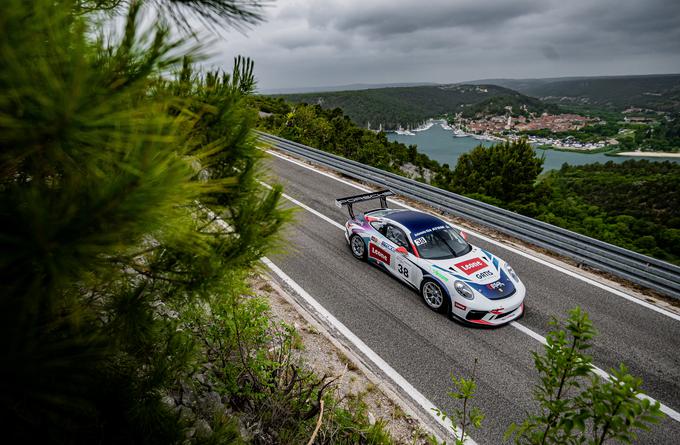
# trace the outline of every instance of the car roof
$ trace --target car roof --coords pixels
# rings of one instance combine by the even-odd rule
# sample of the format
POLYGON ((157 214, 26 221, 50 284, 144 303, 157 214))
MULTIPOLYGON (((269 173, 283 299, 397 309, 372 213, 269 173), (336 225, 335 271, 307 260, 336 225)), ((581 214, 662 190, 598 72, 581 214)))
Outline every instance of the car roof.
POLYGON ((403 210, 401 211, 391 212, 383 217, 386 219, 392 220, 402 225, 412 233, 419 233, 428 229, 444 225, 448 225, 444 221, 432 215, 425 213, 409 210, 403 210))

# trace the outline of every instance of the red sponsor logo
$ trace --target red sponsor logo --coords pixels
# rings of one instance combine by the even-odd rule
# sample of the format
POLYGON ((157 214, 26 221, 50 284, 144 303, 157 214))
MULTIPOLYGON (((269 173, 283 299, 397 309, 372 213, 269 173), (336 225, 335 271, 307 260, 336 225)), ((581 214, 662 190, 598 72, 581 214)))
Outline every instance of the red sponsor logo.
POLYGON ((373 244, 369 244, 369 256, 390 265, 390 254, 386 251, 380 248, 373 244))
POLYGON ((470 275, 475 272, 481 269, 488 267, 488 266, 484 261, 479 258, 476 258, 455 264, 456 267, 461 270, 467 275, 470 275))

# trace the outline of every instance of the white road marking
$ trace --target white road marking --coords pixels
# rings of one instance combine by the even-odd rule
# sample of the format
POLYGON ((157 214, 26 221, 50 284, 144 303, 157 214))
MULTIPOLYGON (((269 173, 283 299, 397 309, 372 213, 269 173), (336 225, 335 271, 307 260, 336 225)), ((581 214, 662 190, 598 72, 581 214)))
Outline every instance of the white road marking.
MULTIPOLYGON (((301 202, 282 192, 282 196, 293 203, 312 213, 327 222, 331 224, 344 231, 345 229, 343 225, 338 223, 332 219, 301 202)), ((263 186, 269 189, 273 188, 269 184, 259 181, 263 186)))
MULTIPOLYGON (((475 237, 546 266, 572 277, 609 292, 641 306, 659 313, 680 322, 680 315, 664 309, 640 299, 632 296, 620 290, 616 289, 553 263, 537 257, 526 252, 504 244, 479 233, 469 230, 468 228, 456 227, 459 230, 463 230, 475 237)), ((292 163, 360 190, 368 192, 372 190, 325 172, 319 170, 311 166, 293 159, 286 157, 272 150, 266 150, 269 154, 292 163)), ((388 201, 408 209, 421 211, 397 199, 388 199, 388 201)))
POLYGON ((546 341, 545 337, 544 337, 532 330, 522 325, 515 321, 513 321, 508 324, 516 328, 522 332, 523 333, 531 337, 545 345, 547 345, 547 341, 546 341))
MULTIPOLYGON (((545 345, 547 342, 545 338, 541 335, 521 324, 514 321, 509 323, 509 324, 525 334, 531 337, 545 345)), ((303 204, 296 200, 291 200, 307 210, 320 217, 326 221, 331 223, 344 231, 344 227, 321 213, 303 204)), ((674 420, 680 422, 680 413, 666 405, 660 402, 660 410, 663 412, 674 420)), ((603 370, 593 365, 593 372, 603 378, 613 380, 613 377, 603 370)), ((644 394, 639 394, 638 397, 648 399, 653 402, 657 401, 655 399, 644 394)), ((329 312, 329 316, 333 316, 329 312)), ((323 308, 320 304, 319 307, 323 308)))
MULTIPOLYGON (((547 341, 546 338, 517 322, 513 321, 509 323, 509 324, 524 333, 544 344, 547 345, 547 341)), ((661 411, 674 420, 680 422, 680 413, 677 411, 664 404, 659 402, 661 411)), ((604 379, 614 381, 614 377, 609 374, 605 371, 598 367, 593 365, 592 368, 592 372, 604 379)), ((657 401, 645 394, 640 393, 636 396, 641 399, 648 399, 653 403, 657 401)))
MULTIPOLYGON (((433 409, 437 407, 414 387, 348 328, 330 313, 297 283, 270 260, 264 256, 261 261, 292 289, 310 305, 319 316, 336 329, 357 349, 392 380, 397 385, 401 388, 417 403, 441 425, 449 432, 453 431, 453 427, 449 419, 445 421, 435 415, 433 409)), ((468 436, 464 444, 471 445, 476 445, 473 439, 468 436)), ((457 428, 454 436, 458 437, 457 428)))

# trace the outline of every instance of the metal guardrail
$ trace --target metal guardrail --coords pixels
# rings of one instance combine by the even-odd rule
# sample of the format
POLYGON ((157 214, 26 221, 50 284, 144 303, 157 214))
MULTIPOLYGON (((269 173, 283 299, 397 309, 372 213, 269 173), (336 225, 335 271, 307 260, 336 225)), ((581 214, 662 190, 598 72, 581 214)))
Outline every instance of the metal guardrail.
POLYGON ((257 131, 260 140, 271 144, 276 148, 356 179, 382 187, 388 188, 396 193, 426 204, 441 211, 491 228, 503 233, 570 258, 590 267, 607 272, 637 284, 654 290, 680 300, 680 267, 651 257, 647 256, 510 211, 478 201, 373 167, 269 134, 257 131))

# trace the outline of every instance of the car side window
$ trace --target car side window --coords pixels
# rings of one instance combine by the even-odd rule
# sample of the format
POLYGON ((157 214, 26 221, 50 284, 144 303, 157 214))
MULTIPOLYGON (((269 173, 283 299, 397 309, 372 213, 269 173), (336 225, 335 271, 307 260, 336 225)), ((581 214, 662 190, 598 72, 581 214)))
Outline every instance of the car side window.
POLYGON ((372 222, 369 224, 381 234, 381 235, 385 236, 386 232, 386 224, 382 222, 372 222))
POLYGON ((391 225, 387 225, 385 236, 391 241, 400 246, 405 247, 409 251, 411 251, 411 247, 407 240, 405 233, 400 229, 396 227, 391 225))

